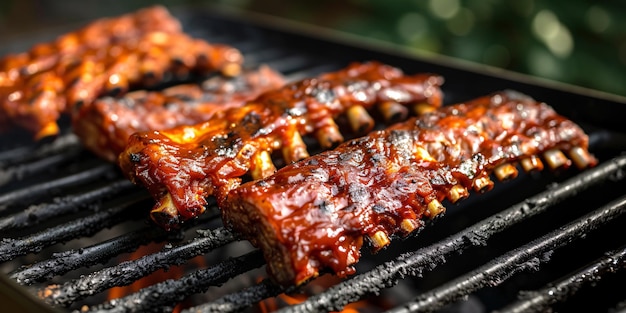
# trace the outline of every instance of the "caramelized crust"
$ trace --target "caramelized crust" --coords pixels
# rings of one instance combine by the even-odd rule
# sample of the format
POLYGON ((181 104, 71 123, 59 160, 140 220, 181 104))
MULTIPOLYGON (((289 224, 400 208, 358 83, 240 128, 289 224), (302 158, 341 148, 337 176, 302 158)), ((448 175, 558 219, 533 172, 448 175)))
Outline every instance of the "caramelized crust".
POLYGON ((162 131, 143 132, 132 135, 126 150, 120 155, 119 163, 123 171, 131 180, 148 188, 157 201, 151 216, 160 225, 167 229, 174 227, 181 221, 195 217, 202 213, 208 196, 222 197, 231 189, 239 185, 243 176, 249 173, 254 180, 271 174, 276 170, 270 156, 273 151, 280 151, 286 164, 309 156, 301 135, 313 134, 323 146, 328 147, 343 138, 334 119, 345 114, 346 118, 352 121, 356 131, 368 131, 372 128, 368 111, 385 102, 408 104, 424 103, 437 107, 441 105, 440 76, 428 74, 404 75, 399 69, 374 62, 353 64, 343 70, 289 84, 282 88, 267 92, 240 108, 231 109, 217 115, 203 123, 192 126, 184 126, 162 131), (358 124, 361 120, 368 124, 358 124))
MULTIPOLYGON (((353 273, 364 239, 368 240, 375 251, 389 244, 391 235, 407 235, 422 225, 421 219, 434 217, 446 211, 441 202, 446 198, 453 202, 468 196, 468 189, 486 191, 493 184, 489 177, 493 172, 500 179, 513 178, 517 172, 513 162, 527 160, 542 155, 549 159, 549 154, 562 154, 559 149, 581 158, 580 167, 593 166, 597 160, 587 152, 588 139, 585 133, 571 121, 559 115, 550 107, 518 93, 507 91, 480 98, 469 102, 445 107, 431 113, 345 143, 333 150, 324 152, 283 168, 265 179, 246 183, 231 191, 221 206, 225 224, 263 250, 270 274, 282 285, 300 284, 318 275, 320 270, 327 268, 342 276, 353 273)), ((568 166, 567 162, 559 164, 548 161, 551 167, 568 166)))
POLYGON ((31 131, 36 139, 56 135, 58 131, 57 118, 78 104, 89 104, 99 96, 122 93, 130 89, 150 86, 164 80, 185 77, 191 73, 204 73, 220 69, 230 75, 236 75, 243 58, 237 49, 222 45, 211 45, 203 41, 192 38, 183 33, 179 22, 163 7, 157 6, 118 17, 98 20, 76 31, 58 37, 55 41, 36 45, 30 51, 5 57, 0 60, 0 130, 6 130, 15 125, 31 131))
POLYGON ((84 146, 100 157, 112 162, 116 161, 118 156, 125 148, 129 137, 135 132, 153 130, 167 129, 182 125, 190 125, 199 123, 207 120, 217 113, 230 108, 242 106, 246 101, 253 99, 263 92, 281 87, 285 82, 283 76, 266 66, 262 66, 257 70, 248 70, 237 76, 233 77, 218 75, 210 78, 198 84, 186 84, 174 86, 160 91, 133 91, 121 98, 109 97, 100 98, 90 105, 84 105, 76 112, 72 116, 74 131, 79 137, 84 146))

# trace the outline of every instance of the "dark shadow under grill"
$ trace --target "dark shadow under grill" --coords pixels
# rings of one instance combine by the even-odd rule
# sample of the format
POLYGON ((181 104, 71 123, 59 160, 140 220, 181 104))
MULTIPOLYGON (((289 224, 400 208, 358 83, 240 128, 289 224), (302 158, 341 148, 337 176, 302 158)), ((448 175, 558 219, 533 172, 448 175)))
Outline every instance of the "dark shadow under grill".
MULTIPOLYGON (((615 282, 625 282, 626 251, 622 228, 625 221, 626 134, 623 129, 626 99, 506 73, 495 73, 439 58, 423 58, 395 48, 377 45, 334 34, 314 35, 313 30, 256 16, 236 15, 227 12, 188 8, 174 11, 191 35, 241 48, 248 66, 267 64, 294 80, 340 68, 353 61, 376 60, 400 67, 408 73, 432 72, 445 76, 445 103, 454 103, 503 89, 515 89, 550 104, 560 113, 580 124, 590 135, 590 149, 602 163, 583 172, 572 169, 556 173, 522 174, 513 181, 501 183, 485 195, 473 194, 459 205, 447 204, 448 212, 409 238, 394 240, 390 247, 372 256, 366 250, 355 275, 318 291, 300 303, 284 307, 281 311, 300 312, 341 310, 344 306, 367 301, 361 306, 366 311, 416 312, 444 310, 448 312, 517 312, 548 309, 603 312, 625 309, 626 297, 615 289, 615 282)), ((222 226, 218 210, 213 206, 200 218, 169 234, 146 221, 153 202, 145 191, 124 179, 118 169, 83 150, 75 136, 68 130, 54 142, 34 144, 22 132, 0 136, 0 260, 3 273, 0 295, 12 295, 11 303, 26 309, 41 309, 66 311, 123 312, 168 311, 181 302, 186 312, 258 311, 260 302, 284 293, 299 293, 301 289, 277 287, 266 278, 262 254, 222 226), (175 266, 187 267, 181 277, 164 280, 118 299, 106 299, 112 287, 129 285, 151 273, 175 266), (148 244, 161 243, 160 251, 129 259, 130 253, 148 244), (201 255, 204 265, 191 261, 201 255)))

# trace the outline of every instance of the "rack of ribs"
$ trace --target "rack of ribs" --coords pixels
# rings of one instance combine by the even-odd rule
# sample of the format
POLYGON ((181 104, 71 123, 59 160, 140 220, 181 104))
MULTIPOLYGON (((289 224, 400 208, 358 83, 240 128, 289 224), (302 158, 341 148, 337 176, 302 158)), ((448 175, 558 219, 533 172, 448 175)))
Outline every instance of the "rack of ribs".
POLYGON ((96 100, 93 104, 81 106, 72 116, 73 130, 86 148, 107 161, 115 162, 119 154, 125 149, 128 139, 133 133, 142 131, 167 129, 182 125, 191 125, 200 123, 209 119, 218 112, 243 105, 263 92, 281 87, 286 83, 283 76, 267 66, 261 66, 257 69, 248 69, 236 76, 215 75, 199 83, 181 84, 158 91, 139 90, 131 92, 122 97, 104 97, 96 100))
POLYGON ((502 181, 518 175, 517 162, 525 171, 542 170, 541 155, 551 169, 569 167, 572 162, 580 168, 596 165, 597 161, 587 150, 588 138, 581 128, 546 105, 517 92, 504 91, 463 103, 445 107, 430 113, 344 143, 337 147, 284 167, 269 177, 245 183, 233 190, 219 203, 225 224, 261 249, 267 261, 270 274, 279 284, 297 285, 319 275, 320 270, 327 269, 340 275, 352 274, 364 241, 369 241, 374 251, 387 246, 394 235, 406 236, 422 226, 424 219, 432 219, 445 211, 442 201, 446 199, 453 203, 469 195, 469 190, 484 192, 494 187, 491 175, 502 181), (562 151, 569 153, 570 160, 562 151))
POLYGON ((245 176, 258 179, 272 174, 276 168, 271 156, 275 152, 280 152, 284 163, 291 163, 308 157, 309 153, 302 136, 311 134, 321 147, 327 149, 343 141, 344 137, 336 120, 345 118, 348 131, 364 135, 374 127, 373 113, 377 108, 388 121, 405 118, 410 108, 423 112, 440 106, 442 102, 440 86, 443 82, 442 77, 432 74, 406 75, 399 69, 376 62, 352 63, 342 70, 287 84, 281 88, 266 92, 242 107, 226 110, 203 123, 160 131, 140 132, 131 136, 126 149, 120 155, 118 161, 123 172, 134 182, 145 186, 157 201, 150 215, 156 223, 167 229, 175 227, 182 221, 196 217, 204 211, 209 196, 223 197, 232 189, 237 187, 245 176))
POLYGON ((59 132, 57 121, 61 114, 71 112, 74 107, 91 103, 100 96, 121 94, 131 89, 148 87, 170 80, 182 80, 191 75, 201 75, 218 70, 228 75, 237 75, 244 58, 238 50, 229 46, 209 43, 189 36, 182 31, 180 24, 164 7, 156 6, 117 17, 97 20, 78 30, 60 36, 54 41, 35 45, 27 52, 8 55, 0 59, 0 131, 6 131, 15 127, 20 127, 33 133, 35 139, 56 136, 59 132))

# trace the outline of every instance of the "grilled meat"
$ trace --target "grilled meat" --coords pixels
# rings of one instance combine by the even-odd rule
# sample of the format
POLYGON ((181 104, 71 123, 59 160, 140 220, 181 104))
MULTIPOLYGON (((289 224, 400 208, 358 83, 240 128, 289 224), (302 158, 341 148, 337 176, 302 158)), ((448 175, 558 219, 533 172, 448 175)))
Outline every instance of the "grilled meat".
POLYGON ((441 92, 439 87, 443 82, 440 76, 429 74, 406 75, 396 68, 375 62, 353 64, 342 70, 289 84, 282 88, 267 92, 242 107, 224 111, 203 123, 192 126, 184 126, 162 131, 141 132, 131 136, 126 150, 120 155, 119 163, 124 173, 134 182, 145 186, 158 201, 150 215, 156 223, 167 229, 174 227, 180 222, 197 216, 204 211, 208 196, 214 195, 219 198, 240 184, 242 177, 248 173, 254 180, 274 173, 275 169, 271 156, 274 151, 281 151, 284 162, 289 163, 308 157, 307 147, 301 135, 312 134, 324 149, 344 140, 334 119, 344 115, 353 131, 363 133, 371 130, 374 123, 368 112, 378 107, 383 110, 383 115, 391 119, 406 115, 401 104, 434 107, 441 106, 441 92))
POLYGON ((119 17, 98 20, 76 31, 58 37, 55 41, 36 45, 30 51, 5 57, 0 60, 0 131, 16 126, 32 131, 36 139, 57 135, 59 129, 56 122, 62 112, 67 112, 77 105, 90 103, 100 96, 111 94, 119 94, 133 88, 150 86, 169 78, 181 78, 193 73, 204 74, 211 71, 219 70, 232 75, 238 73, 242 59, 241 53, 232 47, 221 45, 212 45, 204 41, 192 38, 182 32, 179 22, 163 7, 157 6, 119 17))
POLYGON ((423 219, 430 219, 446 211, 441 202, 448 198, 452 203, 469 195, 468 190, 485 191, 492 187, 491 174, 501 180, 516 177, 518 161, 526 171, 539 170, 543 166, 538 156, 543 155, 550 168, 567 167, 571 161, 560 151, 567 151, 575 164, 582 168, 596 164, 596 159, 587 152, 588 137, 577 125, 556 113, 552 108, 513 91, 505 91, 464 103, 445 107, 437 111, 345 143, 338 147, 285 167, 265 179, 246 183, 231 191, 221 206, 225 224, 263 250, 270 274, 282 285, 300 284, 318 275, 321 269, 330 269, 341 276, 355 272, 353 266, 359 259, 364 240, 369 241, 375 251, 389 244, 391 235, 406 236, 421 226, 423 219))
POLYGON ((218 112, 234 107, 242 106, 245 102, 254 98, 263 92, 283 86, 285 82, 283 76, 266 66, 262 66, 257 70, 247 70, 234 77, 220 75, 214 76, 198 84, 186 84, 178 85, 159 91, 133 91, 122 97, 107 97, 101 98, 88 105, 84 105, 72 115, 73 128, 85 147, 97 155, 111 162, 115 162, 118 156, 125 148, 129 137, 135 132, 153 130, 167 129, 182 125, 190 125, 199 123, 207 120, 218 112))

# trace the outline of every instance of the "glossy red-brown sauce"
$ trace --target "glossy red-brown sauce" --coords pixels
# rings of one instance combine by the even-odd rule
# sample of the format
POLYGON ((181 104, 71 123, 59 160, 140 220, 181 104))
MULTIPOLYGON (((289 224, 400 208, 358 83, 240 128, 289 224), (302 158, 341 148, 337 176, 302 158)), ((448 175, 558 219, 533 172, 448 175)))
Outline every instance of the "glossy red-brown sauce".
MULTIPOLYGON (((428 74, 405 75, 399 69, 375 62, 363 63, 355 63, 342 70, 289 84, 282 88, 266 92, 242 107, 228 110, 203 123, 192 126, 185 126, 163 131, 143 132, 131 136, 127 149, 120 155, 119 162, 124 172, 134 181, 147 187, 157 201, 157 208, 165 195, 170 194, 182 221, 191 218, 203 212, 207 197, 211 195, 222 197, 231 189, 239 185, 243 176, 255 166, 254 160, 260 153, 281 150, 287 164, 308 156, 305 145, 296 139, 301 135, 310 134, 326 126, 326 123, 356 104, 368 109, 384 101, 394 101, 405 104, 426 103, 436 107, 441 105, 440 76, 428 74)), ((162 225, 167 228, 174 225, 162 225)))
POLYGON ((333 150, 324 152, 283 168, 265 179, 244 184, 230 193, 222 208, 225 223, 264 251, 270 273, 281 284, 299 284, 317 275, 321 269, 328 268, 341 275, 354 273, 352 265, 358 261, 363 240, 381 231, 390 237, 395 234, 407 235, 400 224, 407 219, 420 226, 422 218, 429 217, 428 204, 434 200, 442 201, 453 186, 460 185, 471 190, 473 181, 490 175, 496 166, 540 154, 549 149, 558 148, 566 151, 574 147, 587 148, 588 139, 584 132, 571 121, 559 115, 551 107, 514 92, 502 92, 461 104, 444 107, 434 112, 345 143, 333 150))
POLYGON ((241 53, 232 47, 221 45, 215 45, 193 38, 183 33, 179 22, 164 7, 156 6, 113 18, 106 18, 95 21, 78 30, 62 35, 52 42, 35 45, 27 52, 6 56, 0 59, 0 131, 16 126, 32 131, 36 139, 56 135, 59 130, 56 122, 62 113, 70 112, 75 105, 92 103, 98 97, 110 94, 120 94, 130 89, 150 86, 163 81, 165 76, 182 77, 191 73, 204 73, 243 63, 241 53))
POLYGON ((161 91, 138 91, 132 92, 120 98, 110 97, 101 98, 88 105, 84 105, 72 115, 73 129, 85 147, 97 155, 111 162, 116 161, 119 154, 125 149, 128 139, 134 132, 167 129, 182 125, 193 125, 207 120, 217 113, 230 108, 242 106, 245 102, 254 98, 263 92, 284 86, 285 81, 281 74, 274 71, 267 66, 262 66, 257 70, 247 70, 235 77, 230 77, 219 75, 210 78, 198 84, 185 84, 167 88, 161 91))

